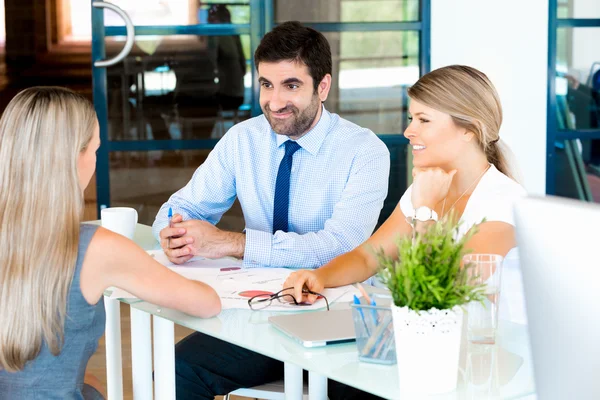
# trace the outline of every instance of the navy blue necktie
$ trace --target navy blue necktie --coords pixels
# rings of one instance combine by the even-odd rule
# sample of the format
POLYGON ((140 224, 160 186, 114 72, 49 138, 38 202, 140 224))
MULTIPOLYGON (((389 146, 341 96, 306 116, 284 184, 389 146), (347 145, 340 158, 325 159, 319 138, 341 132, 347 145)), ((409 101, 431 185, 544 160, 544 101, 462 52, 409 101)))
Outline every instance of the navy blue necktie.
POLYGON ((279 230, 286 232, 288 231, 289 194, 290 190, 290 177, 293 155, 300 147, 297 142, 291 140, 285 141, 285 154, 280 164, 276 181, 273 216, 273 233, 279 230))

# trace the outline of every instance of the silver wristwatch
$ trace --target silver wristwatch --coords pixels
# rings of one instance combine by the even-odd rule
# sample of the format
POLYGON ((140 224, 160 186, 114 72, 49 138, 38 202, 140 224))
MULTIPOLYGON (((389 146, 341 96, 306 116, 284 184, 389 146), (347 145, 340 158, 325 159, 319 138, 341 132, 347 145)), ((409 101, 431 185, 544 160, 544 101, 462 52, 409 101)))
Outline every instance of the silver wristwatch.
POLYGON ((412 216, 412 222, 419 221, 424 222, 432 220, 436 222, 438 221, 438 216, 436 212, 428 207, 424 206, 421 206, 414 210, 414 212, 412 216))

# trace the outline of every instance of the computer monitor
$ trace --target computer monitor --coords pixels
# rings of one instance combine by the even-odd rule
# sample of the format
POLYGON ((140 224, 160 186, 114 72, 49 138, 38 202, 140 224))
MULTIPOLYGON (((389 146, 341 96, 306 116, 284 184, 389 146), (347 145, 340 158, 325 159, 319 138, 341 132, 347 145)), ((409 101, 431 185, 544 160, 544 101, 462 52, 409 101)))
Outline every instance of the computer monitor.
POLYGON ((522 200, 515 206, 516 229, 523 280, 537 394, 537 398, 542 400, 587 399, 600 399, 600 206, 584 202, 550 197, 544 198, 529 197, 522 200))

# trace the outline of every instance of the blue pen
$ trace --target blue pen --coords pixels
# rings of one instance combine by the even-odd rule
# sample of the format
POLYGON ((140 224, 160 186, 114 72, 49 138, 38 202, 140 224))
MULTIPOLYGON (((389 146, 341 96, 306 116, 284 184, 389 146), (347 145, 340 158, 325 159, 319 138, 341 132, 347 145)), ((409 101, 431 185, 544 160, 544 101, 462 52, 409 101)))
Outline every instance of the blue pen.
MULTIPOLYGON (((169 207, 168 212, 168 222, 169 228, 172 228, 172 218, 173 214, 172 209, 173 208, 169 207)), ((168 248, 170 248, 170 235, 168 238, 168 248)))
POLYGON ((357 309, 360 315, 364 325, 367 336, 370 336, 370 333, 367 324, 365 320, 364 314, 362 308, 361 306, 360 308, 361 303, 357 296, 355 295, 353 295, 353 300, 354 304, 359 306, 357 309))
MULTIPOLYGON (((361 293, 365 299, 368 305, 369 304, 374 307, 376 307, 376 305, 375 300, 371 298, 367 292, 359 282, 356 282, 354 285, 361 293)), ((371 309, 373 318, 373 323, 375 326, 379 323, 378 318, 377 310, 375 309, 371 309)))
MULTIPOLYGON (((376 309, 371 309, 372 313, 373 319, 375 326, 377 326, 379 321, 378 320, 378 314, 376 309)), ((376 303, 374 299, 372 299, 370 305, 374 307, 376 307, 376 303)))

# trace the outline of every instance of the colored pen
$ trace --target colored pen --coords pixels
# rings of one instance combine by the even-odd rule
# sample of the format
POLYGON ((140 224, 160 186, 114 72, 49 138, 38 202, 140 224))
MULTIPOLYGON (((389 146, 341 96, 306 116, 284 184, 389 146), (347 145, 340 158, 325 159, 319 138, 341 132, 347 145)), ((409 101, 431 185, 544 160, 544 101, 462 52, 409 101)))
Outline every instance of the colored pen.
MULTIPOLYGON (((362 295, 365 299, 367 303, 368 304, 372 306, 376 306, 376 303, 374 299, 371 299, 367 292, 359 282, 355 282, 355 287, 360 291, 362 295)), ((379 321, 378 320, 377 310, 372 308, 371 313, 372 311, 373 321, 374 325, 377 325, 379 321)))
POLYGON ((370 336, 370 334, 367 323, 366 322, 363 311, 361 306, 361 302, 360 301, 356 295, 353 295, 353 300, 354 304, 359 306, 357 308, 363 322, 365 330, 367 334, 367 336, 370 336))
MULTIPOLYGON (((169 228, 172 228, 172 218, 173 214, 172 209, 173 208, 169 207, 168 212, 168 222, 169 228)), ((170 248, 170 235, 168 238, 168 248, 170 248)))
MULTIPOLYGON (((373 308, 371 310, 375 326, 377 326, 379 322, 379 319, 377 309, 373 308)), ((371 299, 370 305, 374 307, 376 307, 377 306, 375 300, 373 299, 371 299)))
POLYGON ((384 319, 383 323, 378 326, 372 335, 371 334, 363 349, 363 355, 369 355, 373 350, 373 357, 376 358, 377 350, 381 347, 380 343, 384 340, 384 335, 386 331, 388 326, 392 322, 391 311, 388 316, 384 319))
POLYGON ((358 281, 357 283, 356 281, 355 286, 361 293, 367 302, 367 304, 371 304, 371 306, 373 302, 368 294, 361 284, 358 281))
POLYGON ((388 355, 394 344, 393 329, 393 325, 388 320, 386 328, 382 335, 381 342, 374 352, 373 357, 383 360, 388 360, 388 355))

